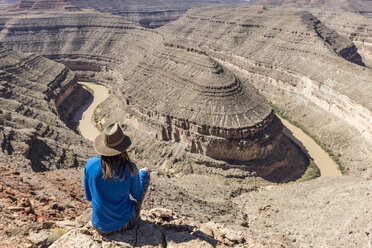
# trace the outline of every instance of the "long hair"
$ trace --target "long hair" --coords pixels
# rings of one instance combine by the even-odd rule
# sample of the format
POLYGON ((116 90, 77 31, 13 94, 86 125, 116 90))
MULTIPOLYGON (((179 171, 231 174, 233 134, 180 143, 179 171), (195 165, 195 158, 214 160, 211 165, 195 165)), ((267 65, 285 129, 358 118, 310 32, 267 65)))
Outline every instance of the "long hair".
POLYGON ((122 180, 126 179, 126 169, 129 169, 128 170, 132 176, 136 173, 133 163, 131 161, 129 156, 126 151, 125 151, 120 154, 113 156, 105 156, 101 155, 101 163, 103 175, 103 179, 107 179, 110 180, 115 179, 122 180))

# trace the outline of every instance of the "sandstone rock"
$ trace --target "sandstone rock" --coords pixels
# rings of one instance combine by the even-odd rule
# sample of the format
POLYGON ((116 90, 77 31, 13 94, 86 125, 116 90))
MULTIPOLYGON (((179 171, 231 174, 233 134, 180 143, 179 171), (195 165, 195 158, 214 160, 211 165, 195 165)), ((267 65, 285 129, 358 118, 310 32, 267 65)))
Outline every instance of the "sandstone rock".
POLYGON ((62 204, 58 203, 54 203, 50 205, 50 209, 55 210, 61 211, 65 210, 65 208, 62 204))
POLYGON ((78 247, 85 248, 98 248, 102 247, 99 242, 92 239, 89 236, 82 234, 76 230, 74 230, 67 233, 60 238, 54 243, 49 247, 52 248, 63 248, 67 247, 74 248, 80 248, 78 247))
POLYGON ((49 235, 45 232, 41 232, 39 233, 35 233, 29 236, 27 239, 31 242, 36 246, 39 247, 44 247, 42 246, 46 245, 49 235))
POLYGON ((92 210, 93 209, 89 208, 85 210, 81 215, 76 218, 76 220, 79 224, 83 226, 87 224, 90 220, 91 221, 92 214, 92 210))
POLYGON ((153 216, 154 217, 164 219, 172 219, 173 215, 173 214, 172 210, 163 208, 154 208, 149 211, 149 214, 153 216))
POLYGON ((78 223, 73 221, 68 221, 64 220, 66 221, 56 221, 55 224, 57 226, 63 228, 71 229, 76 228, 82 226, 78 223))
MULTIPOLYGON (((229 226, 218 224, 212 222, 204 224, 189 220, 185 222, 195 223, 195 231, 180 228, 175 224, 164 226, 141 220, 139 223, 138 228, 115 233, 109 235, 101 236, 96 233, 90 225, 80 229, 75 229, 64 235, 54 243, 51 247, 104 247, 131 247, 135 246, 144 247, 221 247, 265 247, 260 244, 260 240, 252 238, 245 229, 240 228, 236 226, 229 226), (205 229, 205 225, 212 229, 218 235, 212 238, 199 230, 205 229)), ((282 243, 278 240, 273 240, 268 242, 272 247, 279 247, 282 243)))
POLYGON ((7 208, 9 209, 7 210, 14 211, 20 211, 24 210, 24 207, 11 206, 7 208))
POLYGON ((36 222, 38 223, 33 223, 29 225, 28 224, 28 229, 32 230, 33 231, 39 231, 43 229, 49 229, 56 223, 52 222, 36 222))

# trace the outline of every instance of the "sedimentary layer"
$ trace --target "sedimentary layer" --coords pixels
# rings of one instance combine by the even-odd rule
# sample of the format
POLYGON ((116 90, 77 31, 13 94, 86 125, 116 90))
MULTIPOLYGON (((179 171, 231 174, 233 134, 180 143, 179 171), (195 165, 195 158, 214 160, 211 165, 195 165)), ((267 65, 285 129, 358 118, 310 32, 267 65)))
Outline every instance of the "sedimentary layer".
POLYGON ((7 9, 7 11, 62 11, 77 11, 81 9, 93 9, 99 12, 105 13, 109 13, 123 17, 133 22, 139 23, 141 26, 149 28, 155 28, 177 19, 189 9, 208 6, 219 6, 225 4, 238 3, 243 1, 237 0, 214 0, 200 1, 188 0, 184 1, 178 0, 155 1, 131 0, 106 0, 102 1, 90 0, 27 0, 19 0, 17 3, 7 9))
MULTIPOLYGON (((350 39, 358 49, 358 53, 362 55, 363 61, 368 67, 372 68, 372 44, 371 40, 372 6, 372 2, 370 1, 357 0, 353 1, 336 0, 320 1, 305 1, 261 0, 256 0, 254 3, 269 7, 296 8, 306 9, 312 13, 327 26, 342 35, 350 39)), ((252 0, 248 3, 244 3, 243 5, 252 5, 252 0)))
MULTIPOLYGON (((307 114, 306 107, 318 109, 318 120, 322 120, 325 113, 333 120, 324 125, 318 126, 312 122, 314 132, 322 139, 323 133, 332 133, 335 139, 324 138, 324 142, 329 144, 342 155, 346 154, 345 161, 351 167, 359 167, 363 171, 371 162, 370 157, 371 151, 369 147, 372 141, 371 90, 371 84, 372 72, 365 68, 351 63, 341 56, 344 50, 347 58, 358 56, 353 54, 354 46, 349 46, 346 40, 322 25, 319 20, 307 12, 295 10, 251 10, 246 8, 236 9, 215 9, 191 10, 178 20, 159 29, 165 34, 167 42, 202 50, 222 64, 232 69, 242 77, 246 78, 272 101, 284 108, 288 109, 292 106, 298 106, 307 114), (345 148, 343 142, 349 138, 349 133, 358 136, 361 144, 357 150, 355 144, 353 149, 345 148), (359 153, 357 157, 365 162, 359 164, 347 158, 361 148, 363 152, 359 153), (344 134, 339 133, 338 128, 342 128, 344 134), (344 140, 341 143, 334 139, 344 140)), ((347 143, 352 146, 352 141, 347 143)))
MULTIPOLYGON (((282 134, 282 125, 263 96, 248 83, 243 82, 229 70, 199 50, 164 42, 163 37, 156 32, 138 27, 117 17, 85 13, 78 13, 55 17, 31 18, 25 17, 4 19, 1 40, 8 45, 25 52, 36 52, 61 62, 75 70, 98 73, 103 80, 108 80, 113 94, 111 107, 103 110, 110 116, 115 116, 120 109, 123 115, 119 121, 125 121, 136 128, 148 133, 161 140, 182 143, 190 152, 205 155, 212 158, 231 162, 241 169, 257 169, 263 175, 267 175, 282 166, 290 166, 296 149, 282 134)), ((108 122, 115 117, 109 117, 108 122)))
POLYGON ((10 12, 21 11, 79 11, 80 9, 72 5, 68 2, 64 0, 51 0, 53 1, 47 0, 20 0, 15 4, 6 9, 6 10, 10 12))
POLYGON ((137 0, 129 0, 121 1, 113 0, 97 1, 75 0, 69 0, 72 4, 81 8, 92 8, 104 13, 110 13, 121 16, 129 20, 140 24, 141 26, 149 28, 155 28, 163 25, 178 18, 188 10, 188 9, 209 6, 216 6, 224 4, 242 2, 238 0, 209 0, 205 1, 185 0, 187 1, 179 0, 151 1, 137 0))
MULTIPOLYGON (((335 10, 313 9, 309 10, 318 18, 329 27, 335 30, 340 34, 348 38, 355 44, 358 49, 358 53, 361 54, 363 61, 367 67, 371 68, 372 66, 372 15, 362 15, 359 10, 357 13, 351 11, 341 10, 335 10)), ((371 3, 370 9, 372 9, 372 5, 371 3)))
POLYGON ((78 134, 69 129, 61 119, 62 117, 58 112, 64 112, 68 115, 68 111, 73 111, 73 106, 77 107, 84 98, 82 88, 77 84, 75 75, 63 65, 33 54, 25 54, 14 51, 1 45, 0 50, 0 117, 0 140, 2 153, 11 156, 23 156, 30 160, 32 169, 36 171, 67 167, 76 167, 83 163, 89 149, 86 142, 82 141, 78 134), (70 102, 70 97, 76 97, 75 103, 70 102))

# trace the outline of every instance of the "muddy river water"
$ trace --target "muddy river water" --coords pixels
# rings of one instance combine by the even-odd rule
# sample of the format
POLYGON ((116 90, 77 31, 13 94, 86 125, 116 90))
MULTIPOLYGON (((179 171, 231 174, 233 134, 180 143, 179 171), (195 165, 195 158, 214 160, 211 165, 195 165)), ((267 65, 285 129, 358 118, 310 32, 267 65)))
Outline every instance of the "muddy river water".
POLYGON ((108 97, 109 93, 108 89, 104 86, 92 83, 84 82, 79 82, 82 86, 87 88, 93 95, 93 100, 89 102, 85 105, 80 108, 76 113, 74 117, 74 121, 78 124, 78 128, 82 136, 92 142, 99 133, 98 129, 96 127, 92 118, 94 111, 100 103, 104 101, 108 97))
MULTIPOLYGON (((322 176, 340 176, 341 172, 338 170, 338 166, 318 144, 311 138, 307 135, 299 128, 293 125, 287 121, 283 119, 281 120, 285 127, 284 129, 284 133, 305 150, 306 150, 315 163, 318 167, 322 176)), ((107 88, 101 85, 98 85, 93 83, 81 82, 82 85, 92 92, 94 97, 92 101, 88 103, 77 111, 73 120, 78 123, 78 127, 82 136, 87 139, 93 141, 99 132, 95 126, 92 118, 94 111, 98 105, 102 102, 108 97, 109 93, 107 88)))

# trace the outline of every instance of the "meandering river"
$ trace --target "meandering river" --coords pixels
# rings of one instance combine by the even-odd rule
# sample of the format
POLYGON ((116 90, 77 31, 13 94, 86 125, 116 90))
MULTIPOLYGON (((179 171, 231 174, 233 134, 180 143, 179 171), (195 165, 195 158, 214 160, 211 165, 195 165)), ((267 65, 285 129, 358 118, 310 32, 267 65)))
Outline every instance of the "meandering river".
POLYGON ((108 97, 109 93, 108 89, 104 86, 92 83, 84 82, 79 82, 82 86, 88 88, 93 94, 93 100, 88 103, 80 108, 76 113, 74 117, 74 121, 78 124, 78 128, 82 136, 88 140, 93 141, 99 133, 98 129, 96 127, 92 118, 94 112, 98 105, 102 102, 108 97))
MULTIPOLYGON (((299 128, 293 125, 287 121, 283 119, 281 120, 285 127, 283 132, 304 149, 306 150, 320 170, 321 176, 339 176, 342 174, 339 170, 337 165, 319 145, 311 138, 307 135, 299 128)), ((93 141, 99 132, 95 126, 92 118, 94 111, 98 105, 102 102, 108 97, 109 93, 107 88, 101 85, 93 84, 95 83, 80 82, 84 87, 93 92, 93 100, 78 110, 74 117, 74 121, 78 123, 78 128, 82 136, 87 139, 93 141)))

